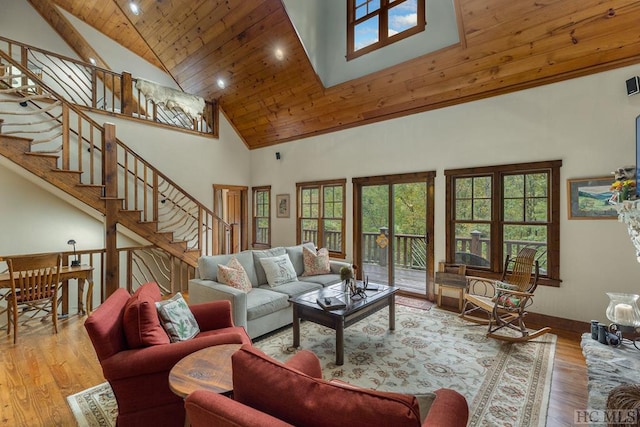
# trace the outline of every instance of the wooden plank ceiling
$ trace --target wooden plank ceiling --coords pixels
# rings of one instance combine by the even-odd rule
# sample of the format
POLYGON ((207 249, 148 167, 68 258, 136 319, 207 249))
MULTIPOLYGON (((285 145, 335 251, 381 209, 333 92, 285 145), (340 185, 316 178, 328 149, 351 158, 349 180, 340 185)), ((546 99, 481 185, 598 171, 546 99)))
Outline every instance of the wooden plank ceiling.
POLYGON ((250 149, 256 148, 468 101, 640 62, 640 0, 455 0, 463 40, 460 44, 330 88, 323 88, 312 67, 280 0, 136 0, 142 11, 137 17, 130 12, 127 0, 50 0, 135 53, 169 72, 184 91, 219 101, 221 108, 250 149), (272 51, 279 45, 286 53, 285 59, 279 62, 272 51), (218 76, 227 79, 227 88, 219 89, 216 84, 218 76))

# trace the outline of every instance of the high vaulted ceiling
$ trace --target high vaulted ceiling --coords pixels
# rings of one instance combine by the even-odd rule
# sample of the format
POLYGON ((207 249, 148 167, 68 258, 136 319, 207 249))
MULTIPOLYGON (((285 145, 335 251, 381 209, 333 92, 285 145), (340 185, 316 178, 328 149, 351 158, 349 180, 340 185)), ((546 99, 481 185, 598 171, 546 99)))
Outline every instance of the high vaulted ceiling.
MULTIPOLYGON (((459 44, 330 88, 324 88, 314 71, 280 0, 136 0, 143 13, 137 16, 130 12, 127 0, 28 0, 64 36, 65 31, 52 10, 42 6, 53 3, 77 17, 148 61, 167 71, 184 91, 219 101, 221 108, 250 149, 256 148, 468 101, 640 62, 640 1, 623 0, 455 0, 461 39, 459 44), (272 53, 277 44, 287 53, 283 61, 278 61, 272 53), (227 87, 221 90, 216 84, 218 76, 227 79, 227 87)), ((72 46, 79 43, 67 34, 67 40, 72 46)))

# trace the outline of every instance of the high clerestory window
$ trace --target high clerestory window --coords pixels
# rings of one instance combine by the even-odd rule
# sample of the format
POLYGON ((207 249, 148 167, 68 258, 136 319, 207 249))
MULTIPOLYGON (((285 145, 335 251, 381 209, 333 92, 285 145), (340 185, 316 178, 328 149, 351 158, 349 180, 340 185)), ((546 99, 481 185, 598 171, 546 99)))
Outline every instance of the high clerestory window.
POLYGON ((425 0, 347 0, 347 61, 377 49, 403 39, 419 32, 424 31, 426 23, 425 16, 425 0))

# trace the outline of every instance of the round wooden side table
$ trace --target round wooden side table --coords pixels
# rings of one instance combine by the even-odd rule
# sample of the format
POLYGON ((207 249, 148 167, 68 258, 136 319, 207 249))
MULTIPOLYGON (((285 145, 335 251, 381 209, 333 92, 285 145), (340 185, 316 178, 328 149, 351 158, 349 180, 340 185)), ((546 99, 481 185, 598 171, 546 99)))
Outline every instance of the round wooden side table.
POLYGON ((178 396, 185 398, 195 390, 206 389, 221 394, 229 394, 233 391, 231 358, 232 354, 240 348, 242 344, 224 344, 209 347, 195 352, 182 358, 171 370, 169 374, 169 387, 178 396))

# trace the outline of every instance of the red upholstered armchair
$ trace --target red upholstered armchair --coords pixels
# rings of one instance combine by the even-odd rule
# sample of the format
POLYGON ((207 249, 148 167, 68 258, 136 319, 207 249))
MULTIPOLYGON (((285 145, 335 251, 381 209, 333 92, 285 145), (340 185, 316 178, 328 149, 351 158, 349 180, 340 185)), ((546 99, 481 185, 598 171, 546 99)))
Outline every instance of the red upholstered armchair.
POLYGON ((328 427, 412 426, 417 427, 466 427, 468 415, 468 406, 464 397, 452 389, 440 389, 422 402, 413 395, 377 391, 352 386, 346 383, 322 380, 320 362, 312 352, 301 350, 286 363, 282 364, 250 346, 244 346, 232 356, 234 392, 232 399, 207 391, 199 390, 189 395, 184 403, 192 427, 283 427, 287 426, 328 427))
POLYGON ((186 341, 170 343, 167 334, 161 329, 154 302, 160 300, 160 292, 155 282, 141 286, 132 297, 125 289, 118 289, 87 318, 85 327, 92 342, 106 378, 114 392, 118 405, 117 423, 119 427, 134 426, 183 426, 185 417, 184 402, 169 389, 168 380, 169 371, 180 359, 198 350, 215 345, 231 343, 251 344, 250 339, 243 328, 234 326, 231 319, 231 309, 229 301, 218 301, 189 306, 198 324, 200 332, 196 337, 186 341))

